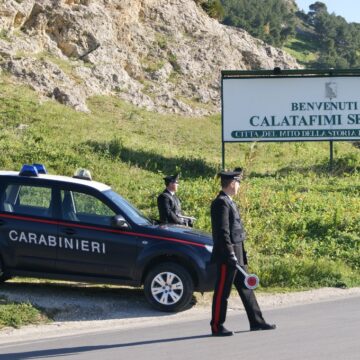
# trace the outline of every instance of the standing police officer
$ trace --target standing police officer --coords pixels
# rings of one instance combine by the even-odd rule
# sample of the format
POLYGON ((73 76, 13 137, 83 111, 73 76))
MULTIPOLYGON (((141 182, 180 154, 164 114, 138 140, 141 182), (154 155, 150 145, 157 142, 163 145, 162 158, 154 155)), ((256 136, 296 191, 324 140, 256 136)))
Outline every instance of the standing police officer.
POLYGON ((212 318, 210 323, 213 336, 230 336, 234 333, 226 329, 223 325, 226 319, 227 305, 233 283, 234 284, 244 305, 250 325, 250 331, 275 329, 276 325, 266 323, 263 317, 255 296, 253 290, 248 289, 244 284, 244 275, 236 269, 237 263, 247 272, 247 262, 246 253, 244 249, 244 243, 246 236, 237 206, 236 206, 231 197, 237 194, 240 186, 240 181, 242 170, 237 168, 236 171, 220 172, 222 190, 214 200, 211 205, 211 214, 212 232, 214 244, 212 256, 217 265, 217 277, 215 285, 212 308, 212 318))
POLYGON ((193 225, 193 218, 182 215, 180 201, 176 194, 178 187, 178 183, 179 175, 177 174, 175 175, 171 175, 164 177, 166 188, 157 198, 157 202, 159 213, 161 223, 170 224, 175 224, 184 225, 192 227, 193 225))

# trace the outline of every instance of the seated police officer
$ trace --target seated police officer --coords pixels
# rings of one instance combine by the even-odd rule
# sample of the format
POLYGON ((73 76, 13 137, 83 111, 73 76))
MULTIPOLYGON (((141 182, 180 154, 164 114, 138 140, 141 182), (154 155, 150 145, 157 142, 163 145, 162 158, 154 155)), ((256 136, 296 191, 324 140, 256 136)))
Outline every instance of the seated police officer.
POLYGON ((176 194, 178 187, 178 183, 179 175, 177 174, 175 175, 171 175, 164 177, 166 188, 162 193, 158 196, 157 201, 160 219, 160 223, 171 224, 176 224, 188 226, 192 227, 194 218, 188 217, 183 215, 181 211, 181 206, 180 201, 176 194))

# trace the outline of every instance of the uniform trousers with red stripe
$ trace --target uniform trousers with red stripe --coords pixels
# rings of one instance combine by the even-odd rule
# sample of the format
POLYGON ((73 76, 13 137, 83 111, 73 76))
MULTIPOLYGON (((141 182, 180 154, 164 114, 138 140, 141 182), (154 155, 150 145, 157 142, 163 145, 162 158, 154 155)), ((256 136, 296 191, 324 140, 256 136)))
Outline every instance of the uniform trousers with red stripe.
MULTIPOLYGON (((242 301, 250 323, 250 327, 254 327, 265 323, 264 319, 253 290, 247 289, 244 283, 244 275, 233 266, 221 263, 217 265, 217 277, 215 285, 212 308, 212 312, 211 327, 214 332, 219 331, 219 328, 225 323, 228 303, 228 298, 229 298, 232 286, 234 284, 242 301)), ((246 265, 241 267, 246 271, 248 271, 246 265)))

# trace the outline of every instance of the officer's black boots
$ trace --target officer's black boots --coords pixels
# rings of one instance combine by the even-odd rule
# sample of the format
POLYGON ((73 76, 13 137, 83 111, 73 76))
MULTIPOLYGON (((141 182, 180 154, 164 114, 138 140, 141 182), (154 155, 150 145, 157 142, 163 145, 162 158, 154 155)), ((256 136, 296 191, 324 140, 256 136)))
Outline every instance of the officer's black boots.
POLYGON ((250 331, 269 330, 273 330, 276 329, 276 325, 275 324, 271 324, 265 323, 264 324, 260 324, 253 326, 250 327, 250 331))
MULTIPOLYGON (((220 336, 218 337, 230 336, 234 335, 234 332, 227 329, 223 326, 222 325, 215 331, 212 327, 212 336, 220 336)), ((262 323, 264 324, 258 324, 250 327, 250 331, 270 330, 272 330, 276 329, 276 325, 274 324, 262 323)))
POLYGON ((230 336, 234 335, 233 331, 227 330, 224 326, 220 325, 217 331, 214 331, 214 329, 212 329, 212 336, 230 336))

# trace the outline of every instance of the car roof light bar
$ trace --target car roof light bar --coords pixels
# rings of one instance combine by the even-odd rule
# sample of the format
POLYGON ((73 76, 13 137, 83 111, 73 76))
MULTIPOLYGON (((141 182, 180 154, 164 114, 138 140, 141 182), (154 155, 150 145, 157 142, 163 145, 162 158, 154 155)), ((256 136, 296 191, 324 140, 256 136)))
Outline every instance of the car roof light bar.
POLYGON ((23 165, 20 171, 19 175, 22 176, 34 176, 36 177, 40 174, 39 173, 36 167, 32 165, 24 164, 26 165, 23 165))
POLYGON ((33 165, 37 170, 39 174, 47 174, 47 171, 44 165, 42 164, 34 163, 33 165))

